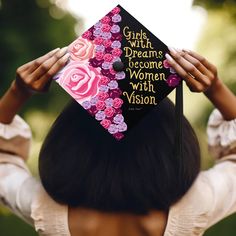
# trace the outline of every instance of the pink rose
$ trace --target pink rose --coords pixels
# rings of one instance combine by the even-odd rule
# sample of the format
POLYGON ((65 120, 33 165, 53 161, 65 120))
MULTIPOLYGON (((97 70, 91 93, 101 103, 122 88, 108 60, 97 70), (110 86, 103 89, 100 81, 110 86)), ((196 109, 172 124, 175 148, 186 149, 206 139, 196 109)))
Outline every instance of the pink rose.
POLYGON ((103 78, 102 76, 99 82, 99 86, 102 85, 107 85, 110 81, 111 80, 107 77, 103 76, 103 78))
POLYGON ((69 51, 71 55, 71 59, 75 61, 87 61, 91 58, 94 57, 95 51, 95 45, 91 42, 86 39, 80 37, 72 43, 69 47, 68 51, 69 51))
POLYGON ((108 129, 111 124, 111 121, 107 119, 105 119, 101 121, 100 124, 106 129, 108 129))
POLYGON ((103 24, 108 24, 111 20, 109 16, 104 16, 106 17, 104 17, 99 21, 103 24))
POLYGON ((111 12, 112 13, 115 15, 115 14, 119 14, 121 10, 120 9, 119 7, 115 7, 111 12))
POLYGON ((111 46, 112 45, 112 41, 108 39, 106 40, 104 40, 103 45, 107 48, 111 46))
POLYGON ((114 115, 115 111, 116 110, 111 107, 107 107, 104 111, 106 116, 108 117, 112 117, 114 115))
POLYGON ((122 106, 123 102, 123 100, 119 98, 115 98, 113 101, 113 107, 116 108, 120 108, 122 106))
POLYGON ((98 94, 98 98, 99 100, 103 100, 103 101, 107 99, 109 96, 109 94, 105 92, 99 92, 98 94))
POLYGON ((98 53, 97 51, 95 56, 97 60, 102 60, 104 56, 104 53, 100 51, 98 53))
POLYGON ((87 100, 87 101, 94 97, 98 94, 99 90, 98 84, 101 78, 99 70, 91 66, 86 66, 88 65, 75 61, 77 62, 72 62, 67 65, 63 71, 61 76, 58 82, 73 98, 77 100, 80 104, 87 100))
POLYGON ((107 53, 108 54, 105 54, 103 58, 105 60, 103 61, 110 62, 113 60, 113 56, 112 55, 107 53))
POLYGON ((110 32, 111 28, 112 27, 108 24, 104 24, 101 29, 102 29, 103 32, 110 32))
POLYGON ((122 50, 118 48, 116 48, 112 50, 112 55, 117 57, 121 56, 122 52, 122 50))
POLYGON ((181 79, 178 75, 174 74, 173 74, 169 76, 168 77, 166 81, 169 87, 177 87, 179 84, 181 80, 181 79))
POLYGON ((112 68, 109 69, 109 70, 112 75, 115 75, 117 72, 112 68))
POLYGON ((104 39, 100 37, 98 37, 94 39, 94 44, 97 45, 101 45, 103 43, 104 39))
POLYGON ((104 109, 106 106, 105 102, 101 100, 99 100, 96 105, 96 108, 99 110, 104 110, 104 109))

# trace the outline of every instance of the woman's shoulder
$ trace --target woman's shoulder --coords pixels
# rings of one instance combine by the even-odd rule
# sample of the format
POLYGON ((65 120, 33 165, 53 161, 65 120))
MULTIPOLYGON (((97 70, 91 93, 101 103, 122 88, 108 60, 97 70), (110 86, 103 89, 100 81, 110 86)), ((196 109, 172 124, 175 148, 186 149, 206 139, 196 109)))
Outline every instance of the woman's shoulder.
POLYGON ((211 168, 207 170, 201 171, 191 187, 183 197, 171 207, 169 214, 169 220, 167 226, 168 230, 179 229, 181 233, 175 235, 193 235, 193 232, 199 234, 204 232, 208 228, 219 221, 228 216, 236 211, 236 154, 232 154, 224 157, 211 168))
POLYGON ((43 234, 41 233, 47 232, 47 235, 55 235, 70 236, 68 224, 68 206, 66 205, 61 204, 53 200, 47 193, 43 187, 40 182, 40 186, 38 190, 37 194, 32 202, 31 208, 32 212, 31 211, 31 216, 34 222, 35 230, 39 233, 43 234))

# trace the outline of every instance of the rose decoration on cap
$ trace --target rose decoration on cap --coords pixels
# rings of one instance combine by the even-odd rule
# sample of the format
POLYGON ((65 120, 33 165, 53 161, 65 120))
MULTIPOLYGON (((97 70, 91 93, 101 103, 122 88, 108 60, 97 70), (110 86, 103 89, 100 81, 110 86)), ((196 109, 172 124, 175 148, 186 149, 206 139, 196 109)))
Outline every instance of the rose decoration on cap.
POLYGON ((54 80, 72 96, 105 130, 117 140, 123 140, 127 135, 129 130, 135 126, 146 114, 173 90, 180 83, 181 79, 165 59, 165 54, 169 52, 167 46, 162 42, 147 29, 123 8, 119 4, 95 24, 69 45, 68 50, 70 54, 70 59, 66 66, 54 77, 54 80))

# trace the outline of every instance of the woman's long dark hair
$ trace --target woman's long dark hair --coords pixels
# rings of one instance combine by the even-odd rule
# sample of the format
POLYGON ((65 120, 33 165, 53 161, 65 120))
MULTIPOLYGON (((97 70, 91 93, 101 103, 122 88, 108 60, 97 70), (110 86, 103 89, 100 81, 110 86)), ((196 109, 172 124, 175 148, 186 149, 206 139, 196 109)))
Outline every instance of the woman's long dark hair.
POLYGON ((49 195, 55 200, 73 207, 78 206, 113 212, 122 211, 144 214, 151 209, 166 210, 174 203, 183 196, 190 187, 198 174, 200 169, 200 153, 197 138, 189 122, 183 117, 183 153, 182 158, 177 158, 175 154, 175 107, 169 99, 165 99, 140 121, 127 135, 123 140, 117 141, 92 117, 78 104, 74 101, 69 104, 56 120, 45 140, 40 153, 39 164, 39 171, 42 183, 49 195))

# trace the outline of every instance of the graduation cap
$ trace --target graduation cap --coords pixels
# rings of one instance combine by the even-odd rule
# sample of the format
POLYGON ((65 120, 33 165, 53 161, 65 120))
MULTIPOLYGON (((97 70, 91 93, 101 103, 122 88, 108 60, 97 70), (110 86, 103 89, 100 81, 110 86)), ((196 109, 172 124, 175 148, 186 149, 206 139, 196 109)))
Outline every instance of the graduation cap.
POLYGON ((63 88, 92 116, 103 126, 105 130, 118 140, 125 138, 131 128, 135 128, 136 124, 177 86, 176 101, 176 117, 177 127, 176 132, 178 153, 181 152, 181 141, 182 94, 182 90, 181 79, 171 67, 165 57, 165 54, 169 52, 168 47, 123 8, 119 5, 100 20, 69 45, 68 50, 70 57, 69 63, 54 77, 55 81, 63 88))

